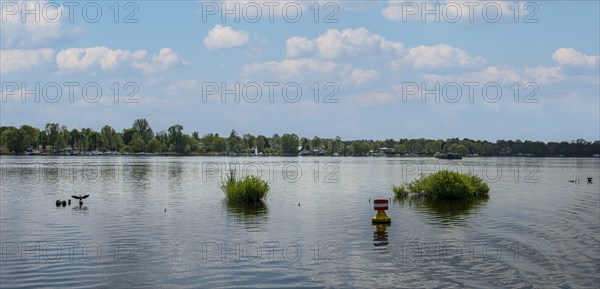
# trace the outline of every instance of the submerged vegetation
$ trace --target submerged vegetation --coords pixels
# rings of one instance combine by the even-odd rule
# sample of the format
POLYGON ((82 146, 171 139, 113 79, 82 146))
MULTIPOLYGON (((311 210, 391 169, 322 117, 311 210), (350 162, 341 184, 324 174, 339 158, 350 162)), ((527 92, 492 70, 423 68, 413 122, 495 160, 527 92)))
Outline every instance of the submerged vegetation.
POLYGON ((458 200, 462 199, 464 200, 482 198, 487 198, 489 190, 488 185, 482 179, 475 175, 468 175, 446 170, 442 170, 428 176, 423 176, 407 184, 403 184, 399 186, 393 186, 392 191, 400 198, 419 198, 433 200, 447 199, 458 200))
POLYGON ((489 197, 483 196, 475 199, 455 200, 435 200, 418 198, 416 199, 396 197, 393 199, 396 203, 417 208, 421 212, 427 213, 439 219, 442 224, 453 224, 457 221, 470 214, 474 211, 488 202, 489 197))
POLYGON ((220 184, 220 188, 225 194, 227 198, 227 202, 231 204, 262 204, 266 198, 270 189, 269 184, 265 181, 256 176, 250 175, 240 179, 236 179, 234 172, 232 170, 225 181, 220 184))

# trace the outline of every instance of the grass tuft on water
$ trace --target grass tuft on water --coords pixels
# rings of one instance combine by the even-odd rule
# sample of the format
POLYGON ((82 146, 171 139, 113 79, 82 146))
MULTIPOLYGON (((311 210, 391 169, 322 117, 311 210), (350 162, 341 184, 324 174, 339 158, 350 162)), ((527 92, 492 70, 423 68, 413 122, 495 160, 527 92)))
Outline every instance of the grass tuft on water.
POLYGON ((263 203, 267 196, 270 189, 270 187, 268 183, 257 176, 251 175, 245 177, 241 179, 236 179, 234 171, 230 171, 230 174, 225 181, 220 184, 221 190, 225 193, 227 200, 230 204, 258 204, 263 203))
POLYGON ((482 179, 475 175, 466 174, 462 174, 455 172, 446 170, 442 170, 428 176, 423 176, 409 183, 398 186, 393 185, 392 190, 398 198, 411 198, 438 199, 442 200, 447 199, 476 199, 488 196, 489 188, 487 184, 482 179))

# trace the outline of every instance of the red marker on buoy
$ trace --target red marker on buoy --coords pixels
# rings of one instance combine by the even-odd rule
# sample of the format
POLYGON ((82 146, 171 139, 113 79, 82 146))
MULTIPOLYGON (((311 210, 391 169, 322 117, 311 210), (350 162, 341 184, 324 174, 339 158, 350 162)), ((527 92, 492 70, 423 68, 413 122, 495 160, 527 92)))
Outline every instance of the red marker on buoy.
POLYGON ((386 215, 385 210, 388 210, 388 200, 386 199, 377 199, 373 201, 374 205, 374 210, 377 210, 377 214, 372 218, 372 222, 375 223, 391 223, 391 218, 390 218, 386 215))

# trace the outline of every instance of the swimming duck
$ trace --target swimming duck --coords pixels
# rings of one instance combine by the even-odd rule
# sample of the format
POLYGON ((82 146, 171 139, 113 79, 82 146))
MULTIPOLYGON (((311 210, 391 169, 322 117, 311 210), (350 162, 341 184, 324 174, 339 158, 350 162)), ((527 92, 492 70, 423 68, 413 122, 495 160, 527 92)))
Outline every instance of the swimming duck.
POLYGON ((56 201, 56 205, 58 208, 61 204, 61 200, 59 199, 57 200, 56 201))
POLYGON ((81 201, 89 196, 89 195, 80 196, 82 195, 77 196, 73 195, 72 195, 72 198, 79 199, 79 206, 82 206, 83 205, 83 201, 81 201))

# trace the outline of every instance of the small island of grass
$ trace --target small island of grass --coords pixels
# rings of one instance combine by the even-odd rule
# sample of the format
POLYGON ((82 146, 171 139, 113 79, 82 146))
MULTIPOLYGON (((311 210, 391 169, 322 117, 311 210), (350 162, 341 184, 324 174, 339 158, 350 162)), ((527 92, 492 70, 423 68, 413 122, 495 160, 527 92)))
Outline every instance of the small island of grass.
POLYGON ((468 175, 446 170, 442 170, 428 176, 423 176, 409 183, 398 186, 393 186, 392 191, 400 198, 416 198, 436 200, 443 200, 452 199, 452 200, 484 198, 488 196, 489 188, 487 184, 479 177, 474 175, 468 175))
POLYGON ((220 184, 221 190, 225 193, 227 200, 230 204, 248 205, 257 204, 262 204, 266 198, 270 187, 267 182, 256 176, 252 175, 246 176, 241 179, 236 179, 233 170, 225 181, 220 184))

